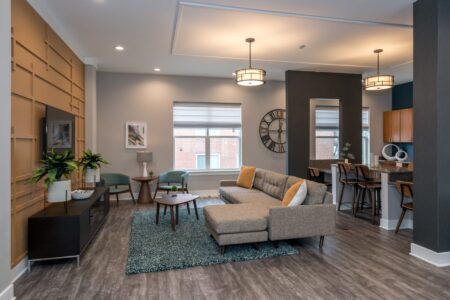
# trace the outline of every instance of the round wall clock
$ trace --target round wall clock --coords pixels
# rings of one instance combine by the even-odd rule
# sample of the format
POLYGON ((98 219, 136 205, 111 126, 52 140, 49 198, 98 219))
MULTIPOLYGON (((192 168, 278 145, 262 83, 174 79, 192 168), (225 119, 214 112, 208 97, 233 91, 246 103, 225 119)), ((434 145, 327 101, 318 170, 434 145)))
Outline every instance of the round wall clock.
POLYGON ((261 140, 265 147, 272 151, 276 153, 286 153, 285 143, 286 145, 286 113, 284 109, 275 109, 265 114, 260 123, 259 129, 259 133, 261 140))

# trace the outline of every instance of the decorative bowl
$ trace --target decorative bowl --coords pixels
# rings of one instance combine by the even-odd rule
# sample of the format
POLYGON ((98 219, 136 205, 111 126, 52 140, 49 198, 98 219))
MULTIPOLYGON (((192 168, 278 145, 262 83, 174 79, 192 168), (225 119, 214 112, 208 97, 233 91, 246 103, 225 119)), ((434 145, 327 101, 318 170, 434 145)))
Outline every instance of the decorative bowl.
POLYGON ((83 190, 80 189, 72 191, 71 196, 72 194, 72 199, 76 200, 80 200, 87 199, 90 197, 91 197, 94 192, 94 190, 83 190))

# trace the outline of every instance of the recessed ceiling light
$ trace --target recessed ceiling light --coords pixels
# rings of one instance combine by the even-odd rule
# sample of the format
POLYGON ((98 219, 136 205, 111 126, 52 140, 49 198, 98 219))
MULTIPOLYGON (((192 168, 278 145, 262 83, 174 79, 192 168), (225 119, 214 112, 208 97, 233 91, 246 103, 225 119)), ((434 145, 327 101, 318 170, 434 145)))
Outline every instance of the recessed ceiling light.
POLYGON ((153 71, 158 72, 162 70, 159 68, 154 68, 153 71))
POLYGON ((118 51, 123 51, 124 49, 124 47, 120 45, 117 45, 113 48, 118 51))
POLYGON ((304 44, 299 46, 299 50, 302 50, 307 46, 304 44))

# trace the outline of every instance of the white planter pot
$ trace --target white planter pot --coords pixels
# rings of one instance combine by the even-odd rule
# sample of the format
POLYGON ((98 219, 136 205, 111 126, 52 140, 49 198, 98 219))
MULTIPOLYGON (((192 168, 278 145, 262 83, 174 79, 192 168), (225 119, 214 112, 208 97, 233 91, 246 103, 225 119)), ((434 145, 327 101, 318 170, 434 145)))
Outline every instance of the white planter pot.
POLYGON ((95 169, 87 168, 85 174, 85 183, 90 183, 99 182, 100 180, 100 168, 95 169))
POLYGON ((61 181, 52 182, 49 186, 47 200, 49 202, 64 202, 67 200, 71 200, 71 180, 65 180, 61 181))

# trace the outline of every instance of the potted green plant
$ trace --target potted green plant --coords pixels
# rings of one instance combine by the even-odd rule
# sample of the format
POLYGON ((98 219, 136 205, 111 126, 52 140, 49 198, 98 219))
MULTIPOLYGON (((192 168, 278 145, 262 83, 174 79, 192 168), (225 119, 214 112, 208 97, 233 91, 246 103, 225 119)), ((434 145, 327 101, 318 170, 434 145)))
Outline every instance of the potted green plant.
POLYGON ((176 197, 177 196, 178 188, 176 185, 172 185, 171 188, 172 193, 172 197, 176 197))
POLYGON ((349 162, 349 159, 355 159, 355 156, 350 152, 351 144, 348 142, 346 142, 343 147, 342 150, 341 154, 340 152, 341 159, 344 159, 346 164, 347 163, 349 162))
POLYGON ((71 200, 71 185, 70 174, 77 169, 77 164, 71 151, 66 149, 63 153, 58 153, 53 149, 47 153, 45 159, 41 160, 41 166, 33 171, 33 174, 30 180, 36 183, 45 177, 44 185, 48 190, 47 202, 63 202, 67 200, 71 200))
POLYGON ((154 173, 151 169, 148 173, 148 175, 151 179, 154 175, 154 173))
POLYGON ((100 153, 94 153, 89 149, 84 151, 83 155, 80 159, 78 163, 83 168, 83 172, 85 176, 85 182, 89 183, 100 182, 100 170, 101 166, 108 163, 102 156, 100 153))

